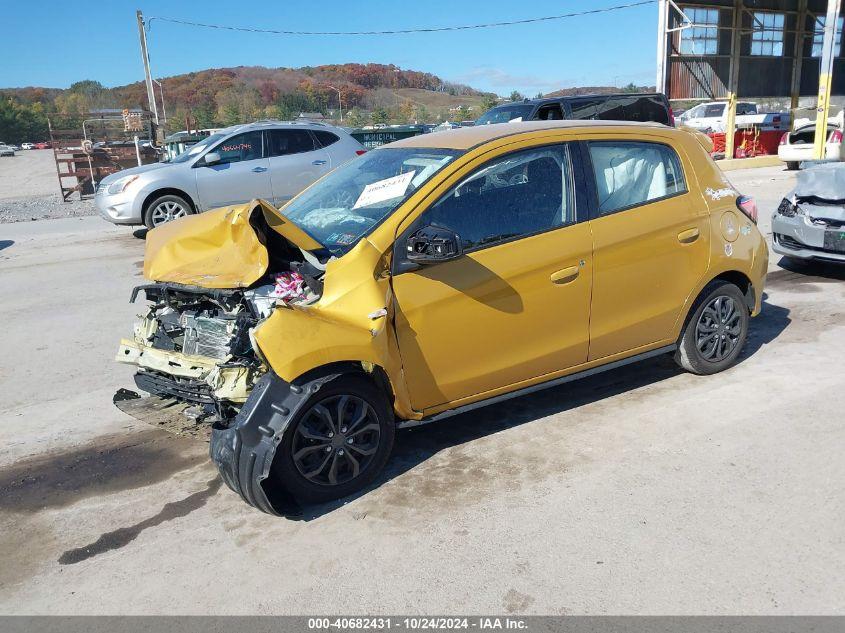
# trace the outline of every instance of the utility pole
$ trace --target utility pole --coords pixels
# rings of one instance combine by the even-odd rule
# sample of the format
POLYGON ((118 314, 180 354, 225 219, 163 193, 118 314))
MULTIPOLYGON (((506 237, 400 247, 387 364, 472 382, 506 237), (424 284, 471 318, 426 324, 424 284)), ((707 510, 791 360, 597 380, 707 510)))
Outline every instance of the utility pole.
POLYGON ((666 93, 666 72, 668 11, 667 0, 658 0, 658 29, 657 52, 657 64, 656 89, 657 93, 666 93))
POLYGON ((150 68, 146 37, 142 12, 139 10, 136 12, 141 50, 144 67, 147 93, 150 109, 153 114, 156 126, 159 126, 159 120, 154 91, 150 68))
POLYGON ((343 110, 341 94, 341 90, 333 86, 327 84, 327 87, 334 90, 338 93, 339 108, 340 114, 340 121, 342 124, 343 120, 343 110))

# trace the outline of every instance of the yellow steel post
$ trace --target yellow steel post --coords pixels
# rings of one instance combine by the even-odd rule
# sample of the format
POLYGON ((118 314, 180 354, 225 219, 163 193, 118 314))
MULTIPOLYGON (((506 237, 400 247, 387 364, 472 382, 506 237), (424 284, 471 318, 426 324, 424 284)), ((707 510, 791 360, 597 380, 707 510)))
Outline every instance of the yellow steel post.
POLYGON ((825 158, 825 152, 827 136, 827 124, 829 113, 833 68, 835 53, 834 49, 836 28, 841 6, 841 0, 828 0, 828 4, 824 28, 823 48, 820 63, 819 85, 814 150, 813 156, 815 160, 821 160, 825 158))

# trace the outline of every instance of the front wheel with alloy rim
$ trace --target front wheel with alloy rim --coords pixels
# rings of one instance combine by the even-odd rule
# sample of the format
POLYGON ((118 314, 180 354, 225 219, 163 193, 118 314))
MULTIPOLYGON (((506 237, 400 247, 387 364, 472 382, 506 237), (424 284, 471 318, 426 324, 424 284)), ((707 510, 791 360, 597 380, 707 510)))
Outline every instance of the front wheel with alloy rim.
POLYGON ((736 285, 726 282, 713 282, 703 290, 682 333, 675 356, 676 360, 681 367, 689 372, 702 375, 716 373, 728 368, 735 363, 746 340, 750 315, 743 294, 736 285))
POLYGON ((391 408, 383 392, 366 377, 351 374, 339 377, 327 384, 305 404, 290 424, 277 451, 272 470, 273 484, 281 486, 300 501, 310 503, 324 502, 347 496, 371 483, 386 464, 393 446, 395 426, 391 408))
POLYGON ((193 208, 188 201, 179 195, 171 194, 166 194, 153 200, 145 206, 143 220, 148 229, 152 229, 163 224, 171 221, 194 213, 193 208))

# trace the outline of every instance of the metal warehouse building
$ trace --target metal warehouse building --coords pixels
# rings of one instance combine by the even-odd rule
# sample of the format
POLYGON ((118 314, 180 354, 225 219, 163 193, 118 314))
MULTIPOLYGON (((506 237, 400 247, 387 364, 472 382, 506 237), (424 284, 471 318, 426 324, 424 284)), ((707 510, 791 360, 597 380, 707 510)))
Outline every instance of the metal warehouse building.
MULTIPOLYGON (((726 100, 730 103, 725 155, 732 156, 734 141, 734 106, 738 98, 785 97, 790 99, 792 108, 797 108, 799 97, 817 96, 817 130, 826 128, 831 94, 845 94, 845 60, 842 49, 842 0, 698 0, 694 2, 659 1, 657 87, 674 100, 726 100)), ((825 134, 816 133, 817 158, 823 155, 825 134)))

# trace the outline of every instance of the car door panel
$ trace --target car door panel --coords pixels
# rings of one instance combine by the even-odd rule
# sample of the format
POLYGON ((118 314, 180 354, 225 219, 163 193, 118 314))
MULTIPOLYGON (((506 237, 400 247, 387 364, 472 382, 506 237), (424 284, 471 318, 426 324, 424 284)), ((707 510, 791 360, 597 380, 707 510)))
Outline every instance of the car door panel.
POLYGON ((223 141, 210 151, 220 153, 223 162, 206 166, 202 158, 193 168, 195 176, 198 196, 202 210, 243 203, 255 198, 272 199, 268 159, 263 157, 261 132, 247 132, 223 141))
POLYGON ((577 365, 587 361, 591 276, 591 237, 588 223, 581 223, 468 254, 454 261, 424 267, 397 276, 394 280, 397 337, 408 384, 413 385, 411 397, 415 409, 422 410, 577 365), (559 271, 568 269, 565 280, 553 278, 559 271))
POLYGON ((710 250, 709 217, 706 207, 685 191, 603 215, 594 212, 590 221, 594 247, 594 274, 591 315, 589 360, 594 360, 668 340, 681 310, 707 268, 710 250))
MULTIPOLYGON (((475 246, 455 260, 420 266, 394 275, 395 322, 400 354, 411 390, 411 400, 416 410, 426 410, 587 362, 592 271, 592 241, 588 222, 566 223, 572 212, 572 199, 566 202, 560 219, 549 218, 543 205, 550 200, 532 193, 531 184, 539 182, 541 170, 528 168, 527 176, 494 173, 486 167, 475 172, 501 185, 493 190, 472 190, 472 175, 452 190, 464 193, 444 196, 411 225, 404 235, 421 225, 443 226, 472 237, 476 244, 483 244, 484 231, 507 240, 490 246, 475 246), (468 204, 474 195, 479 213, 460 214, 460 204, 468 204), (549 224, 559 222, 564 225, 544 230, 539 218, 549 224)), ((401 256, 404 243, 401 235, 393 255, 401 256)), ((556 175, 559 195, 562 175, 556 175)), ((509 155, 485 163, 489 166, 509 155)), ((547 209, 556 209, 557 199, 547 209)))

